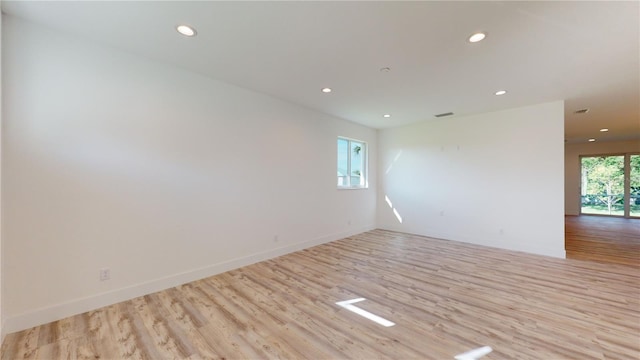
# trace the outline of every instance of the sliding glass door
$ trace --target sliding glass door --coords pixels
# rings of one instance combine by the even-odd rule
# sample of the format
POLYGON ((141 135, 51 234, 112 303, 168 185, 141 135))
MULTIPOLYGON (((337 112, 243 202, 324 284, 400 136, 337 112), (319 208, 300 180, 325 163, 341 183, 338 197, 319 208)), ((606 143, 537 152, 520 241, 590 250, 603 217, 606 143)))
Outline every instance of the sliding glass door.
POLYGON ((632 217, 640 217, 640 154, 630 154, 629 165, 630 170, 629 175, 629 200, 630 208, 629 215, 632 217))
POLYGON ((585 214, 640 217, 640 154, 627 154, 625 155, 589 156, 581 157, 581 213, 585 214))

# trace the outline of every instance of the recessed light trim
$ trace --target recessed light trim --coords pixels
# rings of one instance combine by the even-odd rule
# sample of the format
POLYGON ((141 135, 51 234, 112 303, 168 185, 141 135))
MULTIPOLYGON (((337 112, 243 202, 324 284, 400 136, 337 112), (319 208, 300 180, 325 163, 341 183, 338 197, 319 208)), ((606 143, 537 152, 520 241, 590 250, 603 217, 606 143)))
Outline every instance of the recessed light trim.
POLYGON ((607 128, 604 128, 600 129, 600 132, 607 132, 610 130, 607 128))
POLYGON ((176 31, 185 36, 190 37, 196 36, 197 34, 196 30, 190 26, 186 25, 180 25, 176 26, 176 31))
POLYGON ((479 32, 471 35, 468 39, 469 42, 474 43, 484 40, 486 37, 486 33, 480 32, 479 32))
POLYGON ((389 114, 384 114, 383 117, 385 118, 389 118, 392 116, 389 114))
POLYGON ((590 142, 594 142, 597 140, 595 138, 591 138, 587 140, 590 142))
POLYGON ((332 92, 332 89, 327 87, 323 88, 320 90, 324 93, 328 93, 332 92))
POLYGON ((579 109, 573 112, 576 114, 584 114, 588 112, 589 110, 589 108, 585 108, 583 109, 579 109))
POLYGON ((496 91, 495 94, 497 96, 505 95, 508 92, 505 90, 498 90, 500 91, 496 91))

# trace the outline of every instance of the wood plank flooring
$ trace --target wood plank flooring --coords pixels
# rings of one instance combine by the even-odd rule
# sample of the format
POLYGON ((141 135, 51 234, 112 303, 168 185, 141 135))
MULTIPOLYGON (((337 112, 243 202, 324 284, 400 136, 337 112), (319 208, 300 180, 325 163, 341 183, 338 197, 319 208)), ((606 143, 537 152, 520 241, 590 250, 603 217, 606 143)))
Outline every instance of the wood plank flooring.
POLYGON ((626 218, 582 215, 583 216, 565 216, 565 246, 567 258, 595 261, 607 263, 620 263, 640 267, 640 219, 630 219, 626 218))
POLYGON ((149 295, 9 335, 2 346, 1 359, 368 359, 452 359, 454 355, 482 345, 491 345, 495 351, 482 359, 640 359, 640 269, 631 266, 551 258, 380 230, 375 230, 149 295), (336 302, 361 297, 368 299, 357 304, 360 308, 397 323, 391 327, 384 327, 336 305, 336 302))

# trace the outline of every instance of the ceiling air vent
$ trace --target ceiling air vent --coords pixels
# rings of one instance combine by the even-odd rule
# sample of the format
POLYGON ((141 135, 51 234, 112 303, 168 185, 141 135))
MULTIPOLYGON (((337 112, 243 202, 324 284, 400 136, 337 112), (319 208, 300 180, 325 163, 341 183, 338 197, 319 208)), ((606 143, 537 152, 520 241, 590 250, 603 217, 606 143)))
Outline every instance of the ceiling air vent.
POLYGON ((446 113, 436 114, 435 117, 444 117, 453 115, 455 113, 449 112, 446 113))
POLYGON ((584 114, 588 112, 590 110, 587 108, 583 108, 585 109, 580 109, 573 112, 576 114, 584 114))

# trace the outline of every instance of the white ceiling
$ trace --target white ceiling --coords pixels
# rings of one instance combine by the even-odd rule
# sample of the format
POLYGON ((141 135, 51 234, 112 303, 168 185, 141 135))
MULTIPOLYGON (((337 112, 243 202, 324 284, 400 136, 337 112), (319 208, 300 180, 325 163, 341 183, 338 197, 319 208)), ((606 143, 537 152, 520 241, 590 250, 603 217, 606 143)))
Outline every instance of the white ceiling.
POLYGON ((2 1, 2 12, 49 26, 67 33, 201 73, 223 81, 258 91, 332 115, 376 128, 386 128, 435 119, 434 114, 453 112, 457 116, 491 111, 562 99, 566 100, 565 136, 569 142, 581 142, 594 136, 599 141, 640 138, 640 2, 370 2, 366 1, 350 2, 186 2, 182 1, 106 2, 85 1, 65 2, 2 1), (175 26, 183 23, 193 25, 199 33, 195 38, 184 38, 175 31, 175 26), (478 30, 489 34, 484 41, 474 44, 467 42, 467 37, 478 30), (588 114, 576 115, 573 111, 589 107, 588 114), (509 91, 505 96, 495 96, 494 92, 501 89, 509 91), (334 90, 325 95, 319 90, 327 86, 334 90), (382 67, 391 67, 391 72, 380 72, 382 67), (610 128, 608 133, 600 133, 599 128, 610 128), (392 118, 382 118, 388 112, 392 118))

